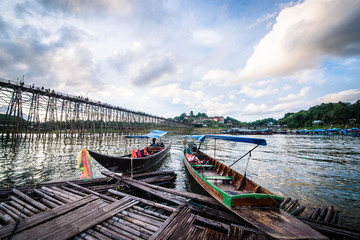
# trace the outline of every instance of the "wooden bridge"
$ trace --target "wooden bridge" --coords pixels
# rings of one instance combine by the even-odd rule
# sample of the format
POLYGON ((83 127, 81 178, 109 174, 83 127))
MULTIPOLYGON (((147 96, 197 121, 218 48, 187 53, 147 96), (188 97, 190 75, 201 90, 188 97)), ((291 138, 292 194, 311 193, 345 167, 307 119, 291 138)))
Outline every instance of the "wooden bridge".
POLYGON ((34 85, 28 85, 23 82, 16 82, 0 78, 0 108, 3 112, 0 116, 0 131, 3 137, 17 137, 25 135, 39 136, 50 133, 49 136, 83 136, 86 134, 117 134, 139 132, 152 128, 160 129, 177 130, 184 129, 188 130, 192 129, 193 125, 176 121, 169 119, 104 103, 79 96, 75 96, 58 92, 50 89, 41 88, 34 85))

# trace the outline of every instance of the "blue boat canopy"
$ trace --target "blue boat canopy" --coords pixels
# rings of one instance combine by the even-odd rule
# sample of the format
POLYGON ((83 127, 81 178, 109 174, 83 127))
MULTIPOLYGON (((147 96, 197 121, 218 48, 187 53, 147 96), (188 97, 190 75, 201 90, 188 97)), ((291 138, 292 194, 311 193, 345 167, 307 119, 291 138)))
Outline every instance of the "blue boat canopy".
POLYGON ((148 134, 144 135, 128 135, 124 136, 127 138, 158 138, 163 136, 168 133, 167 131, 153 130, 148 134))
POLYGON ((266 146, 267 144, 265 139, 255 138, 249 138, 233 136, 212 135, 211 135, 187 135, 190 137, 198 140, 201 142, 202 142, 207 138, 214 139, 218 139, 228 141, 241 142, 257 144, 259 145, 266 146))

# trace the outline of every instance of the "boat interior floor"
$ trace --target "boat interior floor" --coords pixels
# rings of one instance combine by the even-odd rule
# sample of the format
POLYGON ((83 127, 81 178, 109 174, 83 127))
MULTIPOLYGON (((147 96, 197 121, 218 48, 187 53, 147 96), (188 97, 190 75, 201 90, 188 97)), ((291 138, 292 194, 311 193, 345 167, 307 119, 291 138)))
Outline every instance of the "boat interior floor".
POLYGON ((253 192, 245 188, 241 190, 236 190, 234 184, 233 186, 232 181, 226 178, 228 176, 223 176, 219 174, 215 171, 211 169, 206 168, 202 168, 202 170, 201 167, 196 169, 199 174, 205 178, 209 182, 215 186, 231 195, 236 195, 248 193, 253 193, 253 192))

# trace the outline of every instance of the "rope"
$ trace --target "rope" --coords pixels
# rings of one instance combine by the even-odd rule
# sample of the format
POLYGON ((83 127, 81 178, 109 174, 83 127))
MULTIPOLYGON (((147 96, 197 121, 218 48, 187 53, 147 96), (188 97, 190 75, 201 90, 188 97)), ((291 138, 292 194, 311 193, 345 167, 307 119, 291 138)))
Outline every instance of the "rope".
POLYGON ((25 207, 26 206, 23 206, 18 216, 13 229, 12 230, 12 231, 8 239, 11 240, 12 240, 14 234, 18 226, 20 219, 22 213, 25 207))

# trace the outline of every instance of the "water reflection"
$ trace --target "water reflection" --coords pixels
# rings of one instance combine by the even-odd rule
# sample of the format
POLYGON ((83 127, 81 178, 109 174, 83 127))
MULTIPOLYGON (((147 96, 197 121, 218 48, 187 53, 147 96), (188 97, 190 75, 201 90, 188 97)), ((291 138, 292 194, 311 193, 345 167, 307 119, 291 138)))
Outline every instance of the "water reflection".
MULTIPOLYGON (((317 136, 272 135, 268 136, 253 136, 266 139, 269 145, 265 147, 259 146, 253 153, 247 171, 247 176, 254 181, 280 196, 297 198, 303 205, 312 206, 328 206, 333 205, 338 209, 343 210, 344 220, 354 226, 360 227, 360 139, 343 136, 317 136)), ((138 147, 143 148, 148 142, 140 139, 126 139, 120 136, 100 136, 81 139, 74 138, 60 139, 54 138, 50 141, 46 139, 20 139, 0 140, 0 186, 10 186, 31 183, 38 183, 46 181, 80 179, 80 170, 76 169, 77 158, 81 149, 85 148, 111 155, 120 155, 130 152, 131 148, 138 147)), ((170 136, 164 138, 165 143, 173 142, 170 155, 153 170, 172 170, 178 175, 175 184, 177 189, 200 192, 198 186, 188 181, 183 161, 183 149, 180 136, 170 136)), ((253 147, 253 145, 230 142, 224 143, 217 140, 215 152, 214 141, 210 140, 202 144, 201 149, 208 154, 229 165, 253 147)), ((245 171, 247 156, 235 164, 233 168, 241 173, 245 171)), ((95 161, 92 161, 94 177, 102 177, 100 172, 104 168, 95 161)))

